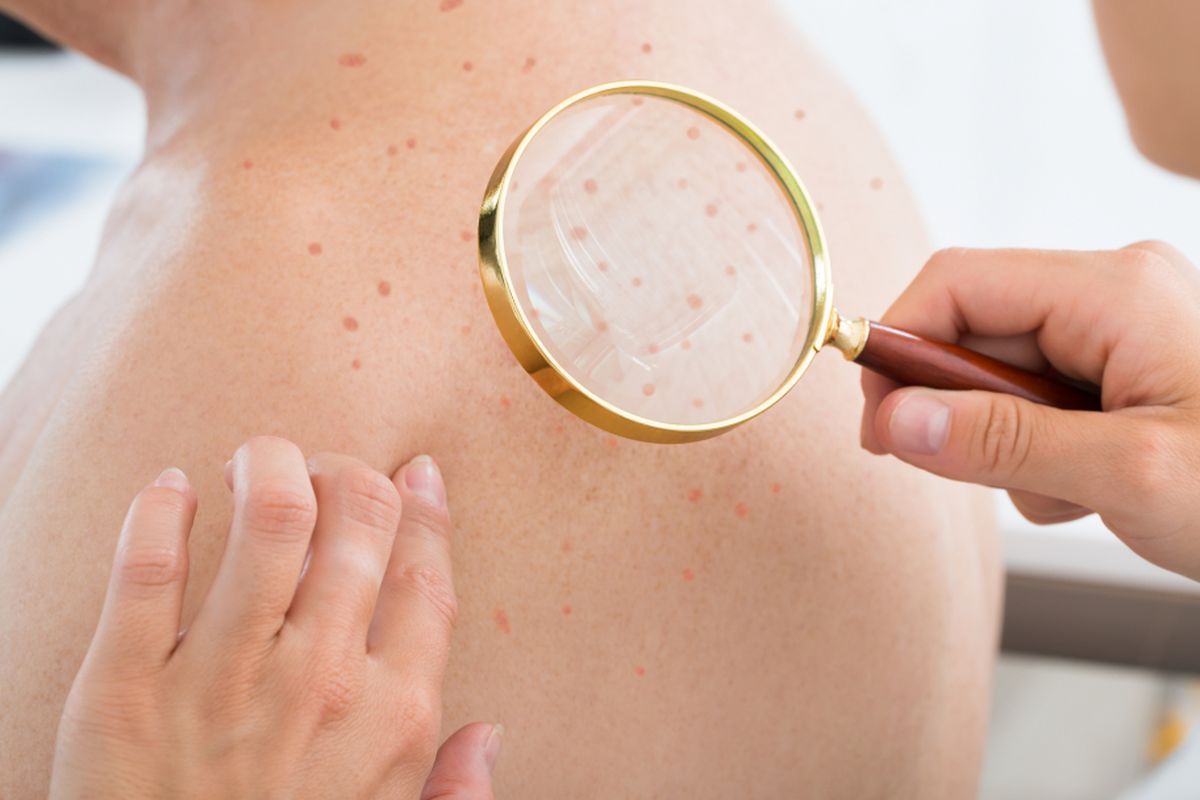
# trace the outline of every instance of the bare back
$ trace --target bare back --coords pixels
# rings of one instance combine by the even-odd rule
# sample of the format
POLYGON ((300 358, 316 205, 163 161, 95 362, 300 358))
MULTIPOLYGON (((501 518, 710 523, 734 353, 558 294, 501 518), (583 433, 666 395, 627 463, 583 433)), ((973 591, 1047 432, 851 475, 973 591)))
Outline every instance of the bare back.
POLYGON ((722 98, 760 123, 796 163, 821 205, 833 252, 839 304, 860 313, 880 313, 928 254, 914 206, 878 137, 848 94, 770 8, 750 3, 538 3, 424 0, 410 3, 310 3, 305 9, 216 3, 164 21, 134 71, 147 89, 151 114, 148 155, 115 207, 92 281, 55 327, 0 403, 0 429, 17 430, 0 449, 0 797, 36 796, 44 788, 60 706, 95 622, 121 513, 135 489, 169 463, 185 468, 199 489, 201 512, 192 542, 193 610, 220 554, 229 513, 220 467, 244 437, 262 432, 287 436, 307 451, 346 450, 387 471, 420 451, 436 456, 447 478, 456 530, 456 581, 462 609, 446 692, 446 731, 472 719, 498 719, 508 730, 497 782, 500 797, 959 797, 975 792, 997 618, 998 568, 989 510, 981 495, 859 450, 857 368, 824 353, 795 393, 761 419, 711 442, 671 447, 621 442, 570 417, 524 376, 491 324, 477 277, 474 231, 479 198, 496 158, 529 121, 570 92, 606 80, 639 77, 676 81, 722 98))

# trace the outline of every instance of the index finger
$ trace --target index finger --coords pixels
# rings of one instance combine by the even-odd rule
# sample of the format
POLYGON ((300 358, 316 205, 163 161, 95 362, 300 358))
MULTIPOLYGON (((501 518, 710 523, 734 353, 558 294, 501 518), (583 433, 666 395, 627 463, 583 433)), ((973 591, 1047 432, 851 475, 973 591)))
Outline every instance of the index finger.
POLYGON ((393 479, 402 496, 402 515, 368 635, 368 652, 417 679, 427 679, 438 687, 445 668, 453 625, 457 614, 457 602, 453 586, 450 549, 450 527, 444 484, 436 464, 427 456, 419 456, 398 471, 393 479))
MULTIPOLYGON (((882 318, 883 323, 940 341, 957 342, 966 338, 987 344, 987 338, 1020 342, 1024 351, 1030 350, 1029 337, 1038 351, 1062 374, 1099 384, 1108 358, 1124 329, 1112 316, 1127 298, 1130 254, 1126 251, 1061 251, 1006 249, 984 250, 958 248, 936 252, 882 318)), ((874 417, 879 404, 899 384, 864 369, 861 380, 865 401, 861 438, 864 448, 879 455, 884 452, 874 433, 874 417)), ((1037 355, 1026 352, 1013 361, 1028 368, 1037 355)))

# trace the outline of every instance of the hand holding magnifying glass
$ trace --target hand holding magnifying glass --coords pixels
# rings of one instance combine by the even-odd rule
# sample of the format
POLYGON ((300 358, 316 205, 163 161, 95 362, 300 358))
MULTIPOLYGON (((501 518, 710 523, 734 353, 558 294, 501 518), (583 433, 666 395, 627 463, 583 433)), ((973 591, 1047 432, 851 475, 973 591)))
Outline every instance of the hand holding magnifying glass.
POLYGON ((1200 580, 1200 272, 1172 247, 1158 243, 1141 243, 1117 251, 1079 252, 952 250, 937 254, 883 318, 940 340, 965 341, 1035 370, 1051 362, 1059 371, 1103 386, 1104 414, 1079 414, 1038 405, 1001 394, 904 388, 864 371, 863 446, 876 453, 887 453, 943 476, 1009 489, 1015 505, 1031 520, 1042 523, 1062 522, 1094 512, 1137 553, 1160 566, 1200 580))

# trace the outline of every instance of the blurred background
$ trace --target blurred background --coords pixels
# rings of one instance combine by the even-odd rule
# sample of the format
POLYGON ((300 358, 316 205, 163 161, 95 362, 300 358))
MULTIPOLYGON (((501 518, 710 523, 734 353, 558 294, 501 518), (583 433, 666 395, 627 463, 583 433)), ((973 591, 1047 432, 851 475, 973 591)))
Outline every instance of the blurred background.
MULTIPOLYGON (((1085 0, 909 0, 903 4, 880 0, 781 0, 805 36, 833 62, 883 129, 921 204, 935 245, 1107 248, 1150 237, 1170 241, 1200 264, 1200 183, 1168 174, 1142 159, 1130 144, 1085 0)), ((1200 592, 1194 584, 1139 561, 1093 519, 1042 530, 1029 525, 1003 500, 999 512, 1010 579, 1003 653, 1000 658, 982 795, 987 800, 1046 798, 1200 798, 1200 742, 1188 733, 1200 718, 1200 697, 1192 676, 1200 670, 1200 592)), ((131 84, 80 57, 35 47, 23 36, 23 44, 0 49, 0 386, 14 372, 46 319, 87 275, 108 207, 141 150, 144 108, 131 84)), ((17 38, 15 29, 0 22, 0 37, 17 38)))

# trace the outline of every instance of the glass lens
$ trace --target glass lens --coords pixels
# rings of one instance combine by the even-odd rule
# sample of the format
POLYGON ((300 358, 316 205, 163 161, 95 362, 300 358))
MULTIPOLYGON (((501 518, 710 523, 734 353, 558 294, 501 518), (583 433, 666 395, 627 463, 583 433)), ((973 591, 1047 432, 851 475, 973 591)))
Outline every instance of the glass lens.
POLYGON ((516 164, 503 209, 503 246, 514 294, 534 334, 560 368, 586 389, 619 409, 657 423, 704 424, 725 420, 757 407, 783 383, 801 356, 812 321, 814 272, 804 231, 778 179, 742 138, 712 117, 683 103, 654 95, 608 94, 581 101, 555 116, 532 138, 516 164))

